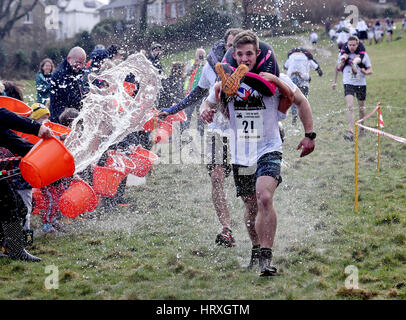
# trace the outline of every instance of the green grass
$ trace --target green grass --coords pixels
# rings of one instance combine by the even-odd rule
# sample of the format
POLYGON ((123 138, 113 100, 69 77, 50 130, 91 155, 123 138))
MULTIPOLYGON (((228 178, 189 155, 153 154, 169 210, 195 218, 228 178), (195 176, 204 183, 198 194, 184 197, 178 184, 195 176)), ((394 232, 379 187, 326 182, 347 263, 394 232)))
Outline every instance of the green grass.
MULTIPOLYGON (((40 264, 29 264, 1 258, 0 299, 406 299, 406 282, 404 276, 406 264, 406 181, 405 164, 406 146, 385 137, 381 139, 381 172, 376 172, 376 135, 369 133, 360 140, 359 153, 359 213, 354 213, 354 145, 342 139, 346 126, 343 89, 340 84, 335 92, 331 90, 336 50, 329 47, 325 39, 319 44, 325 51, 316 52, 315 57, 321 64, 324 74, 321 78, 313 73, 309 98, 312 108, 317 137, 315 152, 301 159, 296 147, 303 135, 302 127, 295 128, 290 125, 290 116, 284 123, 287 136, 284 146, 283 182, 276 192, 275 204, 278 215, 278 227, 274 251, 274 261, 280 272, 280 276, 266 279, 258 277, 258 271, 247 271, 251 245, 242 219, 244 209, 242 201, 236 198, 232 176, 226 180, 226 190, 237 247, 229 249, 217 247, 213 242, 220 228, 211 200, 211 187, 205 166, 200 164, 178 165, 160 164, 155 166, 154 175, 147 178, 147 185, 127 188, 127 197, 131 199, 131 206, 110 212, 97 211, 97 218, 81 221, 75 220, 67 226, 67 232, 52 236, 37 235, 34 246, 30 251, 44 259, 40 264), (59 268, 59 290, 44 289, 45 266, 52 264, 59 268), (345 289, 345 267, 355 265, 359 271, 359 290, 345 289)), ((367 111, 381 102, 386 131, 406 138, 406 112, 404 86, 406 74, 406 38, 395 42, 369 46, 367 50, 371 57, 374 73, 368 79, 367 111)), ((269 38, 281 66, 289 48, 301 43, 296 39, 269 38)), ((190 59, 193 55, 193 50, 185 54, 170 57, 165 62, 190 59)), ((34 217, 33 223, 40 227, 40 217, 34 217)), ((375 118, 366 124, 374 126, 375 118)))

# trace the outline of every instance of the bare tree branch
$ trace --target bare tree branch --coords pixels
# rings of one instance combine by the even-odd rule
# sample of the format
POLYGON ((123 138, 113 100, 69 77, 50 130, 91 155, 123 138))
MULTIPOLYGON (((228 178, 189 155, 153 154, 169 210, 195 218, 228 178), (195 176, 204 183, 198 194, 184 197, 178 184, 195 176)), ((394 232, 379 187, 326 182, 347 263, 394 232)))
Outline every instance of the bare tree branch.
POLYGON ((39 0, 33 0, 31 5, 23 7, 23 0, 0 0, 0 39, 2 39, 9 34, 13 27, 15 23, 22 18, 27 14, 32 11, 37 4, 39 0), (13 5, 15 9, 11 9, 13 5), (10 11, 13 10, 13 12, 10 11))

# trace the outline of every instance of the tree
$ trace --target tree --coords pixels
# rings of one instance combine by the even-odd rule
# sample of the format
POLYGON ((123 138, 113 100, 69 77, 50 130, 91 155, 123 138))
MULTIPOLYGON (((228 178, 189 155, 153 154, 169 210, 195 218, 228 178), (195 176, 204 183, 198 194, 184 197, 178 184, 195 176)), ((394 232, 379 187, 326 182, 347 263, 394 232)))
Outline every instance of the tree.
POLYGON ((25 3, 23 5, 23 0, 0 0, 0 40, 5 38, 4 37, 9 34, 15 23, 16 22, 32 11, 39 1, 40 0, 32 0, 32 5, 27 5, 27 0, 24 0, 25 3))
POLYGON ((139 31, 141 35, 144 34, 147 29, 147 25, 148 21, 147 22, 148 9, 148 5, 152 4, 157 0, 142 0, 141 6, 140 17, 140 24, 139 31))

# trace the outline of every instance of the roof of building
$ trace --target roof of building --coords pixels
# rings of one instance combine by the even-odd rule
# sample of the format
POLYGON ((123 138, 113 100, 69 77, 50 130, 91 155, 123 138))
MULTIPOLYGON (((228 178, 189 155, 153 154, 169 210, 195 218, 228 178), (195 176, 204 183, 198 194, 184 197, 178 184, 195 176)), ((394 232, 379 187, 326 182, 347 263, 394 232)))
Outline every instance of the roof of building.
POLYGON ((140 0, 117 0, 115 1, 110 3, 110 4, 102 6, 99 10, 103 10, 117 8, 129 6, 132 6, 140 4, 140 0))

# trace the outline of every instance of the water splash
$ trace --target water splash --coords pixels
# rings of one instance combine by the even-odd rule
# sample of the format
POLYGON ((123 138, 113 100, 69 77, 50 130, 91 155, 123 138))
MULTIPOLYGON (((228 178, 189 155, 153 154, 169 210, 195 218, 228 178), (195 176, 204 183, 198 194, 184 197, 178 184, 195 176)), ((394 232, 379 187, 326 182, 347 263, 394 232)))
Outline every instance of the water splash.
POLYGON ((112 64, 110 68, 101 72, 96 78, 108 82, 108 87, 101 89, 91 84, 90 92, 83 101, 83 106, 79 115, 72 124, 72 130, 65 143, 66 147, 72 154, 75 160, 76 172, 82 171, 88 166, 99 159, 108 147, 123 140, 129 133, 140 130, 145 122, 153 116, 149 112, 154 106, 159 91, 161 87, 161 80, 157 70, 152 65, 150 61, 141 53, 135 53, 117 65, 112 64), (131 72, 139 84, 139 90, 134 99, 125 90, 123 84, 126 77, 131 72))

